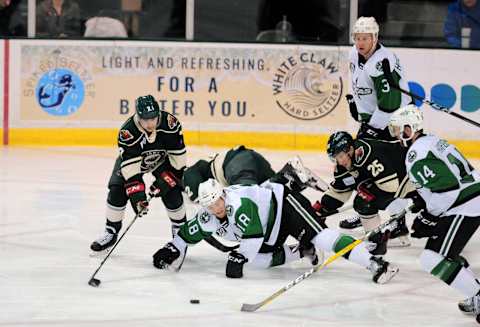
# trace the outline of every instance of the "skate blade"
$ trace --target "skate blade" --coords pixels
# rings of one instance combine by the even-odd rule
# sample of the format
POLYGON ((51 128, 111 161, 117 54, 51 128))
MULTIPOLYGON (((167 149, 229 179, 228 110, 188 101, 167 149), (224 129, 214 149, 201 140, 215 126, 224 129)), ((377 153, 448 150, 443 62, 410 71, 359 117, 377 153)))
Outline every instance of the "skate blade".
POLYGON ((388 282, 399 272, 399 268, 391 265, 388 268, 387 272, 386 272, 377 280, 377 284, 384 284, 388 282))
POLYGON ((106 256, 110 251, 110 248, 107 248, 107 249, 100 251, 96 251, 90 250, 90 252, 89 257, 93 258, 97 258, 106 256))
POLYGON ((409 247, 411 244, 411 242, 408 236, 401 236, 399 237, 394 239, 390 239, 387 244, 387 247, 390 248, 396 248, 409 247))

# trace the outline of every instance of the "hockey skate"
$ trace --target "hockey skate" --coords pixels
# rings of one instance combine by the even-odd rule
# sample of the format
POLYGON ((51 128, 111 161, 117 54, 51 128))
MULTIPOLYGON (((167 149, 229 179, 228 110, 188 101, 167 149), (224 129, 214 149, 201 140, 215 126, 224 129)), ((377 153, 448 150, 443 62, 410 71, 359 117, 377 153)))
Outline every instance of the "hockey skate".
POLYGON ((298 249, 300 253, 301 258, 305 257, 305 258, 309 259, 312 265, 312 266, 316 266, 319 264, 323 263, 324 259, 324 256, 322 251, 317 251, 315 247, 312 245, 307 245, 309 246, 303 245, 299 245, 298 249))
POLYGON ((474 297, 470 297, 459 302, 458 305, 459 310, 466 314, 471 315, 475 314, 474 313, 474 297))
POLYGON ((113 228, 107 226, 102 235, 90 245, 91 250, 95 252, 98 252, 103 251, 109 248, 114 245, 117 240, 117 236, 118 234, 114 232, 113 228))
MULTIPOLYGON (((299 156, 294 156, 296 157, 290 159, 285 166, 285 173, 294 179, 302 188, 309 187, 319 191, 324 192, 329 188, 328 184, 306 167, 305 167, 299 156)), ((288 180, 288 176, 286 176, 288 180)))
POLYGON ((372 280, 376 283, 381 284, 385 284, 395 276, 399 272, 399 268, 393 265, 379 257, 372 257, 370 260, 370 266, 366 268, 371 271, 373 275, 372 280))
POLYGON ((358 214, 354 214, 354 215, 350 217, 340 221, 339 226, 340 228, 347 229, 354 229, 362 226, 361 220, 359 215, 358 214))
POLYGON ((476 318, 476 320, 480 325, 480 292, 479 292, 472 298, 473 300, 473 311, 476 318))
POLYGON ((393 228, 390 234, 390 240, 388 243, 388 247, 407 247, 411 245, 411 243, 409 237, 409 231, 407 225, 406 227, 405 217, 403 217, 398 219, 395 228, 393 228))

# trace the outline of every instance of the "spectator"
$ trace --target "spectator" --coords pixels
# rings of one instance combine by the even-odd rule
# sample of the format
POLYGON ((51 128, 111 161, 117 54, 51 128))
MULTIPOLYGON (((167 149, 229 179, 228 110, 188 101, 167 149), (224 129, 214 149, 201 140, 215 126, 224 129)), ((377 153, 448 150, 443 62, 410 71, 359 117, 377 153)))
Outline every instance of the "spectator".
POLYGON ((445 36, 449 44, 455 47, 462 47, 462 28, 464 31, 464 36, 468 39, 466 43, 464 43, 463 47, 476 48, 480 48, 480 3, 476 0, 459 0, 454 3, 451 3, 448 7, 448 12, 444 27, 445 36))
POLYGON ((77 37, 82 35, 82 30, 79 5, 74 0, 43 0, 37 7, 37 24, 36 28, 37 32, 37 36, 52 37, 77 37))
POLYGON ((0 32, 2 36, 27 36, 27 23, 28 1, 24 0, 0 0, 0 32))

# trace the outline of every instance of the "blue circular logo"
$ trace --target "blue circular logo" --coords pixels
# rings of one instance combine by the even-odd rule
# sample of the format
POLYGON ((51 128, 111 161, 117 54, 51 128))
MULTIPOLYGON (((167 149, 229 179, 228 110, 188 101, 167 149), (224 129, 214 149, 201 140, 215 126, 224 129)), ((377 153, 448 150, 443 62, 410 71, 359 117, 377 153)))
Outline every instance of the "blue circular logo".
POLYGON ((39 80, 35 91, 37 100, 42 109, 49 114, 57 116, 66 116, 75 113, 81 106, 83 102, 85 93, 84 84, 77 74, 68 69, 58 68, 46 72, 39 80))

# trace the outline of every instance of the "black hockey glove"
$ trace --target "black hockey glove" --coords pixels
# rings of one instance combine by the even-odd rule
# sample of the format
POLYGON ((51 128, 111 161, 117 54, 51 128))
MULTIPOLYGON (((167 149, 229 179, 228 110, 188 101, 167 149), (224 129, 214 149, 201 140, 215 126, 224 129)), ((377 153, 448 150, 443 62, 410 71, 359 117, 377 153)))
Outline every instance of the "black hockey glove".
POLYGON ((242 278, 243 276, 243 266, 247 261, 248 263, 248 259, 246 258, 240 253, 236 251, 231 251, 229 254, 226 269, 226 276, 230 278, 242 278))
POLYGON ((417 216, 414 220, 411 229, 415 232, 411 233, 411 237, 418 238, 430 237, 435 235, 436 229, 437 224, 440 218, 436 216, 430 215, 426 210, 422 210, 417 216))
POLYGON ((178 185, 178 178, 172 172, 168 171, 164 171, 157 175, 155 180, 150 187, 149 194, 152 197, 160 197, 166 194, 172 189, 178 185))
POLYGON ((375 128, 371 126, 366 123, 362 123, 360 127, 360 129, 358 133, 357 138, 365 138, 376 139, 381 138, 381 137, 384 133, 383 134, 383 130, 375 128))
POLYGON ((345 94, 347 95, 345 96, 348 103, 350 112, 355 121, 360 121, 359 119, 357 107, 354 99, 353 95, 349 94, 345 94))
POLYGON ((406 197, 412 199, 413 203, 413 204, 410 209, 410 212, 415 213, 417 213, 426 208, 426 204, 424 200, 421 196, 417 191, 413 191, 409 193, 408 193, 406 197))
POLYGON ((132 206, 136 214, 140 217, 148 213, 148 206, 149 204, 146 197, 145 188, 145 184, 140 181, 133 181, 125 184, 126 193, 130 200, 132 206))
POLYGON ((156 268, 160 269, 164 269, 166 268, 179 258, 181 254, 179 250, 173 243, 169 242, 162 248, 157 251, 153 256, 153 264, 156 268))

